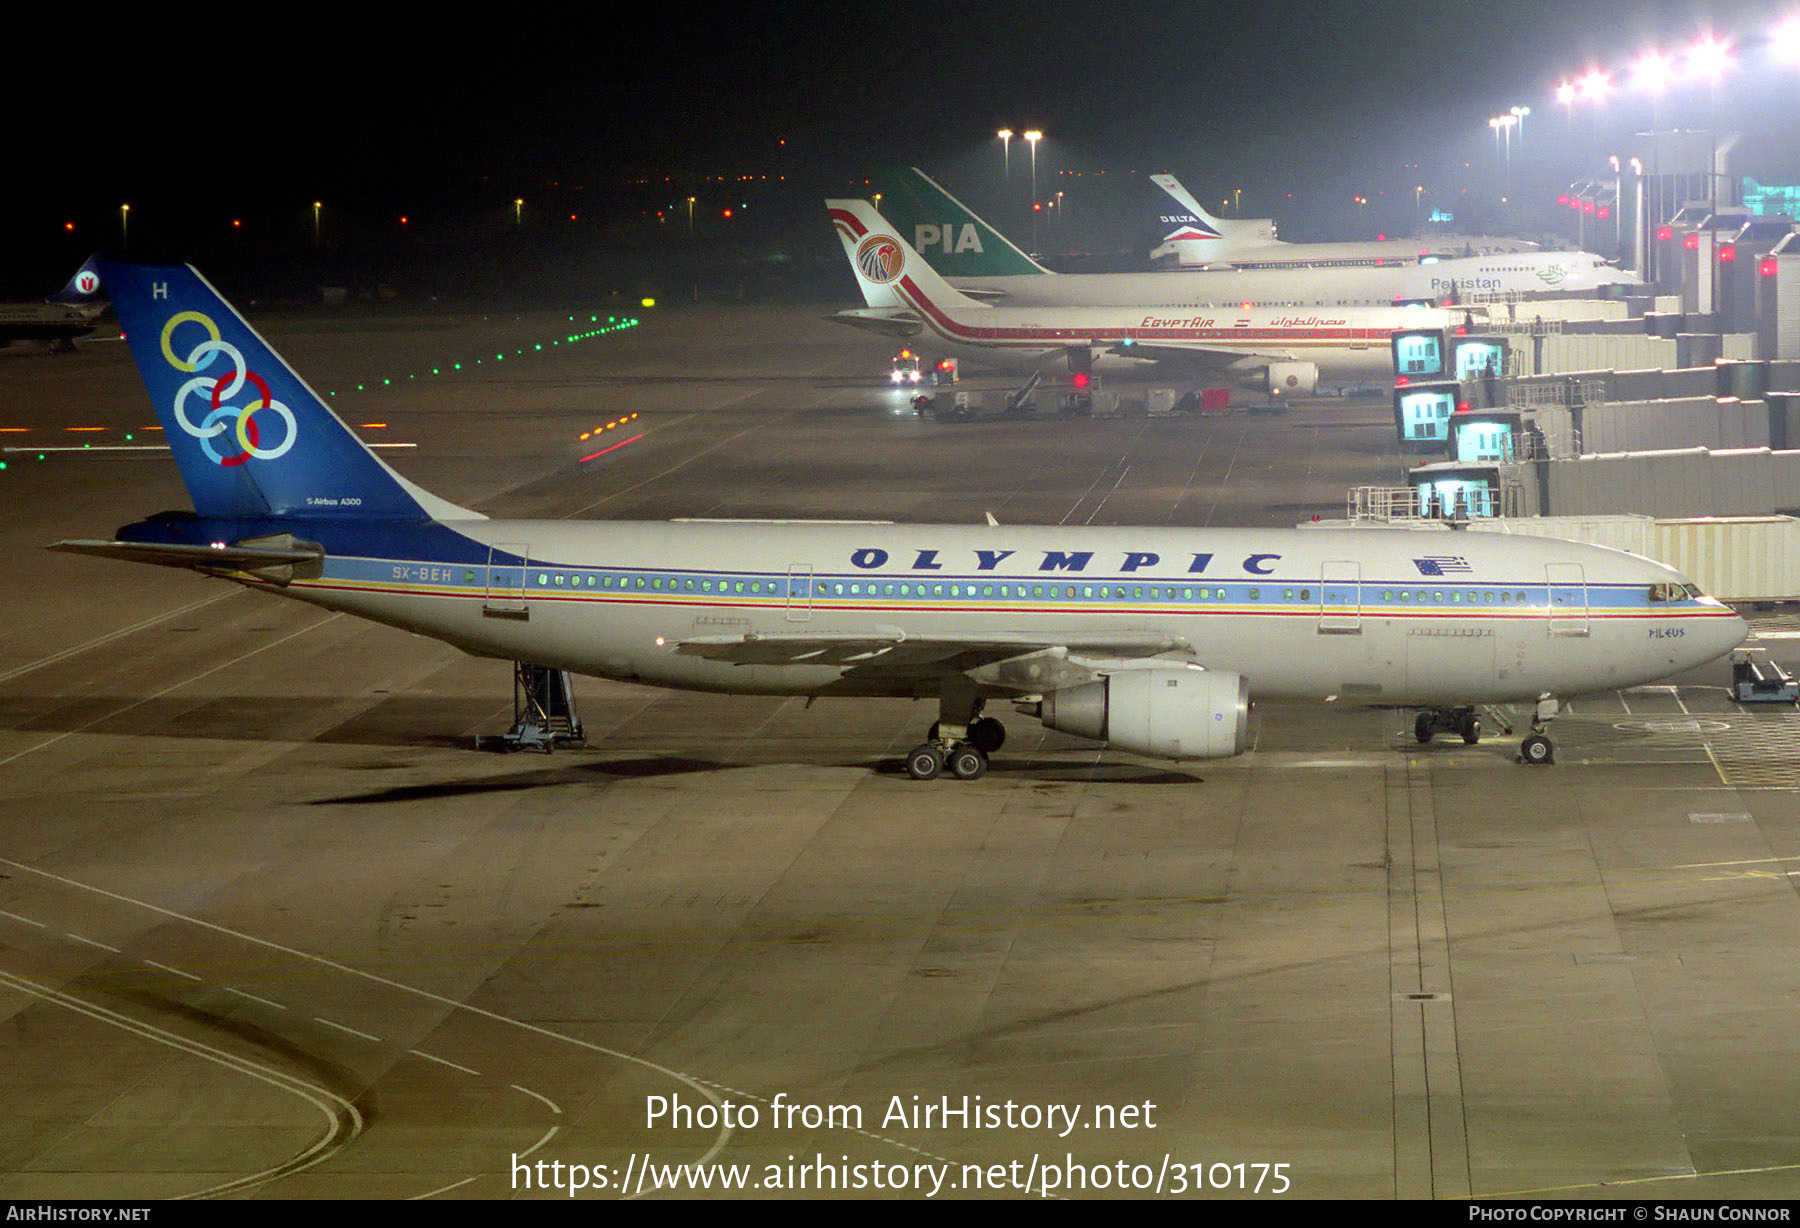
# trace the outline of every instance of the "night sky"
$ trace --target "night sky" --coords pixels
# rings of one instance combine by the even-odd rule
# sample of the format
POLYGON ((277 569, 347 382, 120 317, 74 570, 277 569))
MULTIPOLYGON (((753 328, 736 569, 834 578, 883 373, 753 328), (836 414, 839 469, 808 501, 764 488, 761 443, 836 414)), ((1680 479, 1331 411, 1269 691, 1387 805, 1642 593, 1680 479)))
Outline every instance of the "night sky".
POLYGON ((765 246, 799 244, 816 201, 884 165, 918 163, 980 208, 1021 211, 1030 194, 1023 142, 1012 143, 1012 184, 1002 184, 999 126, 1040 127, 1039 196, 1060 186, 1072 196, 1070 246, 1127 242, 1126 195, 1094 178, 1172 169, 1205 201, 1242 191, 1244 214, 1278 216, 1285 238, 1331 238, 1409 219, 1416 185, 1442 202, 1499 194, 1504 170, 1487 117, 1518 103, 1533 106, 1510 171, 1514 194, 1541 193, 1599 166, 1649 114, 1641 100, 1621 97, 1602 114, 1565 115, 1549 95, 1557 79, 1597 62, 1621 68, 1646 45, 1678 46, 1708 27, 1744 45, 1745 66, 1722 96, 1671 95, 1662 120, 1749 128, 1741 169, 1766 180, 1800 181, 1795 132, 1800 69, 1751 71, 1749 48, 1783 11, 1783 3, 1623 3, 1610 0, 1456 3, 1242 0, 1232 3, 646 4, 613 21, 594 5, 562 11, 486 6, 467 19, 438 8, 407 17, 293 7, 274 16, 290 28, 268 34, 269 12, 187 10, 150 19, 104 19, 105 53, 37 44, 28 64, 8 66, 10 96, 48 99, 65 121, 12 120, 4 145, 12 186, 0 208, 11 241, 0 256, 0 292, 47 293, 34 279, 95 247, 117 246, 119 203, 131 201, 135 244, 168 256, 213 255, 222 227, 307 232, 312 199, 365 225, 406 215, 411 226, 479 224, 524 197, 535 212, 595 225, 700 194, 704 211, 730 202, 722 177, 756 176, 742 192, 762 225, 739 230, 765 246), (1357 193, 1376 201, 1358 213, 1346 204, 1357 193))

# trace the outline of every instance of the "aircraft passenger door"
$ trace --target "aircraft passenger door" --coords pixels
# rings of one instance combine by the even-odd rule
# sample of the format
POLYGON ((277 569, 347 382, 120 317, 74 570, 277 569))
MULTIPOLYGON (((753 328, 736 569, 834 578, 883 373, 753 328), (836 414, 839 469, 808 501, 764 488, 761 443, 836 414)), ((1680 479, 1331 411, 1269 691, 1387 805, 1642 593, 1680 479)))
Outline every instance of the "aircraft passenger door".
POLYGON ((785 619, 789 622, 809 622, 810 618, 814 580, 812 566, 808 564, 792 564, 789 569, 785 619))
POLYGON ((496 543, 490 546, 486 577, 486 587, 483 614, 489 617, 529 618, 526 596, 526 576, 528 568, 529 548, 527 544, 509 543, 496 543))
POLYGON ((1586 637, 1589 633, 1588 593, 1582 565, 1572 563, 1552 563, 1545 566, 1548 594, 1549 635, 1554 636, 1586 637))
POLYGON ((1358 634, 1362 631, 1360 616, 1360 562, 1353 560, 1330 560, 1322 563, 1318 631, 1322 634, 1358 634))

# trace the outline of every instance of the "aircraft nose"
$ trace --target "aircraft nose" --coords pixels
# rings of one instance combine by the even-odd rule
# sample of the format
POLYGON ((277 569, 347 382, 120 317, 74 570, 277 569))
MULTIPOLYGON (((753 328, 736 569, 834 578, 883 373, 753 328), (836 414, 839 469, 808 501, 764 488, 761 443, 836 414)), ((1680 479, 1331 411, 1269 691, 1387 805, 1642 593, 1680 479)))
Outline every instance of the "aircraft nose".
POLYGON ((1706 620, 1705 629, 1700 638, 1705 654, 1696 664, 1713 660, 1738 647, 1746 638, 1749 632, 1748 622, 1733 610, 1728 617, 1722 616, 1706 620))

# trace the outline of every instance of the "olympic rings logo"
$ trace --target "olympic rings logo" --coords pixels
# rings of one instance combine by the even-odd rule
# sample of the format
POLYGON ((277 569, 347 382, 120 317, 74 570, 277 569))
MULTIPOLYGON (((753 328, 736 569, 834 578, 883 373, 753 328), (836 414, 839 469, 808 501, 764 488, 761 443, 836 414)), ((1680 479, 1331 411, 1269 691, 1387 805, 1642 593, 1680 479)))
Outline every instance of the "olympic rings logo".
POLYGON ((226 467, 242 465, 250 459, 272 460, 286 454, 297 439, 297 424, 292 410, 273 398, 265 379, 249 369, 241 351, 222 340, 216 322, 198 311, 183 311, 169 318, 161 333, 161 350, 166 362, 178 371, 195 374, 176 391, 173 409, 175 420, 184 432, 200 440, 203 451, 213 463, 226 467), (198 324, 209 337, 194 346, 183 359, 172 348, 173 333, 184 323, 198 324), (253 417, 260 413, 281 418, 286 426, 279 446, 262 447, 262 433, 253 417), (189 415, 189 400, 197 396, 207 401, 208 411, 197 426, 189 415), (213 441, 230 430, 238 449, 237 455, 224 456, 213 441), (229 372, 216 377, 200 373, 222 356, 231 364, 229 372), (249 384, 255 393, 249 405, 226 404, 249 384))

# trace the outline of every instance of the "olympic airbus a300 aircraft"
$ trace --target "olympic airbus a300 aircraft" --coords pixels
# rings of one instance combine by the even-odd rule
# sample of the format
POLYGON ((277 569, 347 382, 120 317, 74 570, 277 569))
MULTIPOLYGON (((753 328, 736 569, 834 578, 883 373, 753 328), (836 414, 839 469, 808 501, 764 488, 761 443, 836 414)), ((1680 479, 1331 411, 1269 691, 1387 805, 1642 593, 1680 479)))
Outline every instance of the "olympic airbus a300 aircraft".
POLYGON ((1530 538, 1448 531, 1022 527, 783 522, 588 522, 492 520, 421 490, 375 457, 197 272, 184 266, 105 265, 101 273, 195 506, 194 515, 161 515, 123 528, 114 539, 60 541, 59 550, 194 569, 257 589, 439 638, 473 654, 664 686, 723 692, 936 698, 939 722, 907 761, 912 776, 978 777, 1005 736, 984 705, 1009 700, 1047 725, 1145 755, 1187 760, 1241 752, 1252 698, 1421 707, 1420 734, 1447 727, 1477 738, 1473 704, 1536 703, 1539 725, 1522 749, 1529 762, 1552 758, 1541 727, 1560 695, 1631 686, 1708 661, 1739 642, 1746 628, 1734 613, 1658 563, 1604 549, 1530 538))

